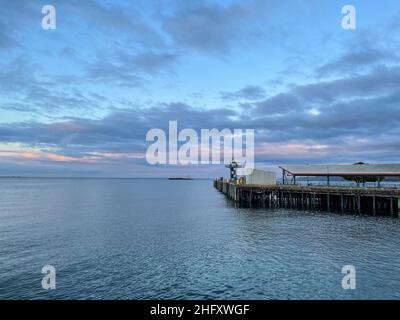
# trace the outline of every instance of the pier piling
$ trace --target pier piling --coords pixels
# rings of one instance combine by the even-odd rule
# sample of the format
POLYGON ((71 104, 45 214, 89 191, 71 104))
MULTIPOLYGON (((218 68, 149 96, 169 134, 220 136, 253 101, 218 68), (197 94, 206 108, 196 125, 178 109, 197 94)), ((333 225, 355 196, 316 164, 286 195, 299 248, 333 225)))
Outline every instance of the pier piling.
POLYGON ((223 193, 239 207, 258 208, 289 208, 303 210, 314 210, 343 213, 360 214, 371 214, 375 216, 393 216, 398 217, 400 208, 400 189, 366 188, 344 187, 322 186, 280 185, 240 185, 228 182, 221 179, 216 179, 213 186, 223 193))

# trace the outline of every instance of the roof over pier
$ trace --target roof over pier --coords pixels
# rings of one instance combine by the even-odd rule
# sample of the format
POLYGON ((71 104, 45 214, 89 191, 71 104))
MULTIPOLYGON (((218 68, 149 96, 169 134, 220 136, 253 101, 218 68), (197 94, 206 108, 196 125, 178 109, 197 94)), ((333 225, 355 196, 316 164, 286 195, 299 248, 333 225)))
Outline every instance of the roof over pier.
POLYGON ((400 177, 400 164, 354 164, 352 165, 297 165, 279 166, 283 171, 293 176, 352 176, 377 177, 382 176, 389 177, 391 176, 396 177, 400 177))

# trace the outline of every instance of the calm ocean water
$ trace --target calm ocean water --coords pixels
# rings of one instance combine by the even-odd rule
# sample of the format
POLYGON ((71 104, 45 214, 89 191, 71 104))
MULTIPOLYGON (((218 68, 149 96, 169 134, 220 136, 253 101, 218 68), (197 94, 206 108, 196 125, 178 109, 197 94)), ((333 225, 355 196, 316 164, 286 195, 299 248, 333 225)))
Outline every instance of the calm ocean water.
POLYGON ((400 299, 400 219, 279 210, 259 210, 237 209, 212 187, 212 181, 184 181, 117 179, 0 179, 0 298, 7 299, 325 299, 400 299), (48 263, 57 269, 57 289, 49 291, 43 290, 41 268, 48 263), (356 267, 356 290, 343 290, 341 267, 350 263, 356 267))

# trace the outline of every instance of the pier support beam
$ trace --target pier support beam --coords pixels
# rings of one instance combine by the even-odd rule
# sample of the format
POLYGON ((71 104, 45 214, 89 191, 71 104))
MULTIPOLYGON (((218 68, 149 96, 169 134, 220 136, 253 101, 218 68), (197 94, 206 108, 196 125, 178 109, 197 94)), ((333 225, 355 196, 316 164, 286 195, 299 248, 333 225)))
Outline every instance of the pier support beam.
POLYGON ((327 193, 327 211, 330 212, 330 195, 331 194, 327 193))
POLYGON ((390 210, 392 217, 394 214, 394 208, 393 201, 394 203, 393 199, 394 198, 390 198, 390 210))
POLYGON ((372 197, 373 201, 373 206, 372 204, 373 214, 375 217, 376 213, 376 197, 374 196, 372 197))
POLYGON ((341 212, 342 213, 344 213, 344 197, 342 194, 340 197, 341 212))

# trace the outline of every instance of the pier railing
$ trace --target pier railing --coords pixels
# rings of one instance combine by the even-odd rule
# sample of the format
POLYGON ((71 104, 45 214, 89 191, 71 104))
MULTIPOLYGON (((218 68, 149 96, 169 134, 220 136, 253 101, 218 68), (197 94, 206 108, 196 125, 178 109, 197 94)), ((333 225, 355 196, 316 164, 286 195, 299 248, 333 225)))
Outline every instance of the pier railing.
MULTIPOLYGON (((296 182, 295 185, 306 186, 320 186, 337 187, 358 188, 368 188, 389 189, 400 189, 400 183, 390 182, 382 182, 382 183, 378 185, 377 183, 371 182, 366 182, 363 186, 363 184, 350 183, 342 182, 330 182, 329 186, 326 182, 315 181, 309 182, 304 182, 306 181, 302 182, 296 182)), ((278 184, 282 184, 282 182, 278 182, 278 184)))

